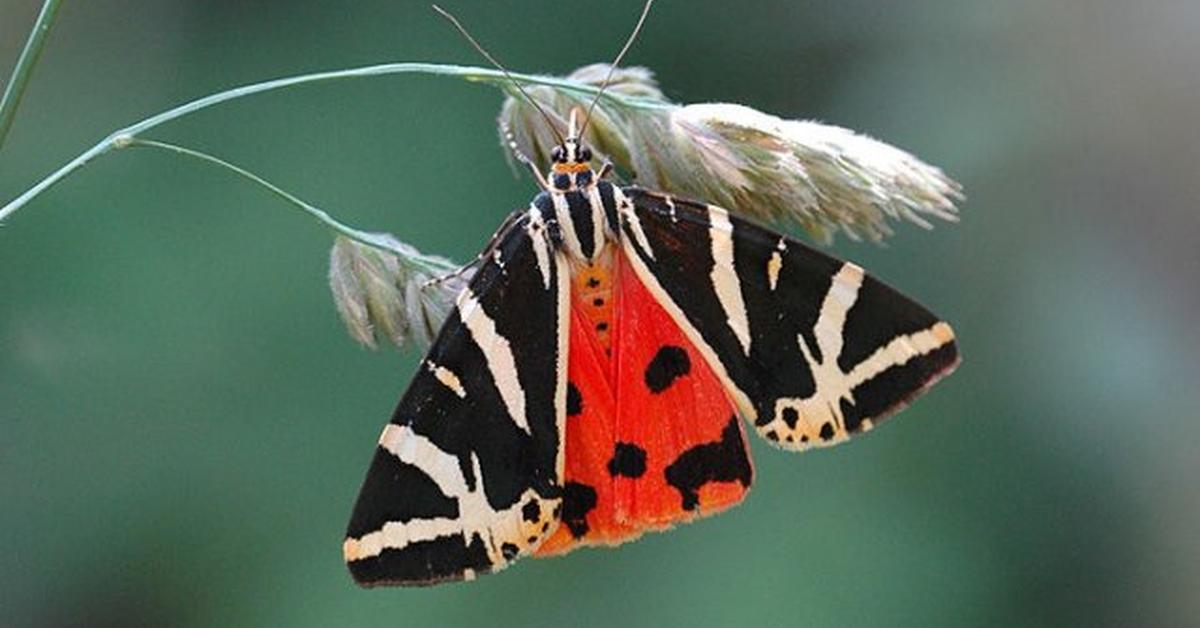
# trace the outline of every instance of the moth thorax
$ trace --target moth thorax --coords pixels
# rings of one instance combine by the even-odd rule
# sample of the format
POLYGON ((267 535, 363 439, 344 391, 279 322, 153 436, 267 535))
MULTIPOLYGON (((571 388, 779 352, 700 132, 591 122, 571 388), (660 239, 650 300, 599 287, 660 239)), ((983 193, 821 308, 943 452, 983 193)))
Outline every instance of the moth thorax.
POLYGON ((590 185, 581 189, 574 189, 564 192, 553 191, 549 193, 553 202, 556 218, 559 224, 562 237, 562 244, 571 259, 586 262, 591 262, 597 259, 609 245, 610 235, 603 200, 596 185, 590 185))

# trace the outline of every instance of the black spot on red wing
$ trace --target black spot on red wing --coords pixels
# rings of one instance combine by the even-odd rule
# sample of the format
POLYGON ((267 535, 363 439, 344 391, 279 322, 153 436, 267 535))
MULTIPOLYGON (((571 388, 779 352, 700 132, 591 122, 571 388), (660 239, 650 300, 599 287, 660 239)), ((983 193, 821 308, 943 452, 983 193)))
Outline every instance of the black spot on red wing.
POLYGON ((746 448, 737 421, 734 415, 722 432, 720 441, 698 445, 687 450, 665 469, 666 482, 680 492, 683 510, 694 510, 699 504, 699 489, 706 483, 716 481, 739 481, 745 488, 751 484, 752 472, 746 448))
POLYGON ((600 322, 596 324, 596 330, 602 332, 607 330, 608 328, 608 323, 606 322, 600 322))
POLYGON ((595 288, 599 286, 601 282, 595 277, 592 277, 587 280, 587 286, 591 288, 595 288))
POLYGON ((671 386, 674 381, 690 372, 690 362, 687 352, 681 347, 670 345, 665 345, 658 350, 646 368, 644 375, 645 384, 652 393, 661 393, 671 386))
POLYGON ((596 507, 597 499, 597 494, 594 488, 584 484, 569 481, 565 485, 561 513, 561 519, 567 526, 573 537, 577 539, 586 535, 589 529, 586 517, 589 512, 596 507))
POLYGON ((582 413, 583 401, 581 394, 577 388, 573 383, 568 382, 567 397, 567 416, 576 416, 582 413))
POLYGON ((600 307, 604 305, 604 299, 602 298, 595 298, 593 301, 593 305, 596 307, 600 307))
POLYGON ((822 426, 819 435, 822 440, 827 441, 831 440, 834 436, 834 427, 832 423, 827 421, 822 426))
POLYGON ((519 548, 515 544, 509 543, 504 543, 501 547, 501 553, 506 560, 513 560, 519 553, 519 548))
POLYGON ((788 428, 794 430, 799 420, 800 416, 798 412, 795 408, 788 407, 783 409, 782 414, 782 418, 788 428))
POLYGON ((618 477, 639 478, 646 472, 646 451, 639 446, 628 443, 618 442, 615 447, 614 454, 608 464, 608 470, 611 476, 618 477))
POLYGON ((537 501, 531 500, 524 505, 522 509, 522 515, 525 521, 536 523, 540 518, 541 514, 540 507, 537 501))

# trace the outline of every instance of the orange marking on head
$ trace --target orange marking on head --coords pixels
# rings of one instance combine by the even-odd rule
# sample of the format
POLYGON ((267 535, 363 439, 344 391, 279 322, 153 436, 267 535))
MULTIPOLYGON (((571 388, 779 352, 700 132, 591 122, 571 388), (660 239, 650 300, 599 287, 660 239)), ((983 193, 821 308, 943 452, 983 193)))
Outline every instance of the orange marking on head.
POLYGON ((556 174, 572 174, 584 172, 590 170, 590 165, 586 163, 554 163, 552 167, 552 172, 556 174))

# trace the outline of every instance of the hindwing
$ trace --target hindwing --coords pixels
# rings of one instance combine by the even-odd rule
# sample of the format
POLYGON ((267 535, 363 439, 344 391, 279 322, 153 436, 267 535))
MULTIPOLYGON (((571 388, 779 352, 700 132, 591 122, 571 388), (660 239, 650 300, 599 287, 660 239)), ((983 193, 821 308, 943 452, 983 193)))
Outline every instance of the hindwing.
POLYGON ((723 382, 742 415, 767 439, 784 448, 797 449, 837 443, 896 412, 955 367, 959 359, 952 329, 923 307, 870 276, 855 264, 835 259, 797 241, 737 217, 723 209, 633 188, 623 190, 627 199, 619 209, 622 246, 641 280, 693 341, 723 382))
POLYGON ((343 554, 358 584, 430 584, 495 571, 533 550, 557 528, 562 493, 564 416, 565 412, 568 297, 566 261, 551 244, 541 215, 534 208, 510 224, 497 238, 448 318, 382 434, 349 523, 343 554))

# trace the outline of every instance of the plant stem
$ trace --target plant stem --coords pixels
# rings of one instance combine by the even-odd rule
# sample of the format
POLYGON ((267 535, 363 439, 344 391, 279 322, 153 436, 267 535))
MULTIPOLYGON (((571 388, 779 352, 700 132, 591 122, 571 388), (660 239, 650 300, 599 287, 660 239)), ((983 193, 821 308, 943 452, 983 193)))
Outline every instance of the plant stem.
POLYGON ((200 160, 227 170, 261 187, 295 207, 305 212, 325 226, 346 237, 363 244, 391 252, 397 256, 402 263, 419 266, 424 270, 434 273, 445 272, 447 264, 439 259, 419 254, 414 250, 396 247, 394 241, 376 234, 355 229, 336 220, 327 212, 303 200, 257 175, 245 169, 210 154, 185 147, 160 141, 141 139, 130 139, 119 146, 152 148, 170 151, 176 154, 200 160))
MULTIPOLYGON (((470 81, 506 85, 509 78, 499 71, 486 68, 426 63, 393 63, 288 77, 239 87, 204 97, 155 115, 113 133, 82 154, 67 163, 0 209, 0 223, 43 192, 96 157, 132 142, 138 135, 163 124, 196 112, 234 99, 288 87, 309 83, 407 73, 421 73, 456 77, 470 81)), ((512 73, 511 79, 522 83, 547 86, 593 96, 599 89, 595 86, 553 77, 512 73)), ((668 106, 658 101, 629 97, 607 90, 602 97, 627 107, 645 109, 656 109, 668 106)))
POLYGON ((14 118, 46 39, 52 28, 61 0, 46 0, 14 69, 12 76, 0 100, 0 147, 1 149, 13 122, 14 118))

